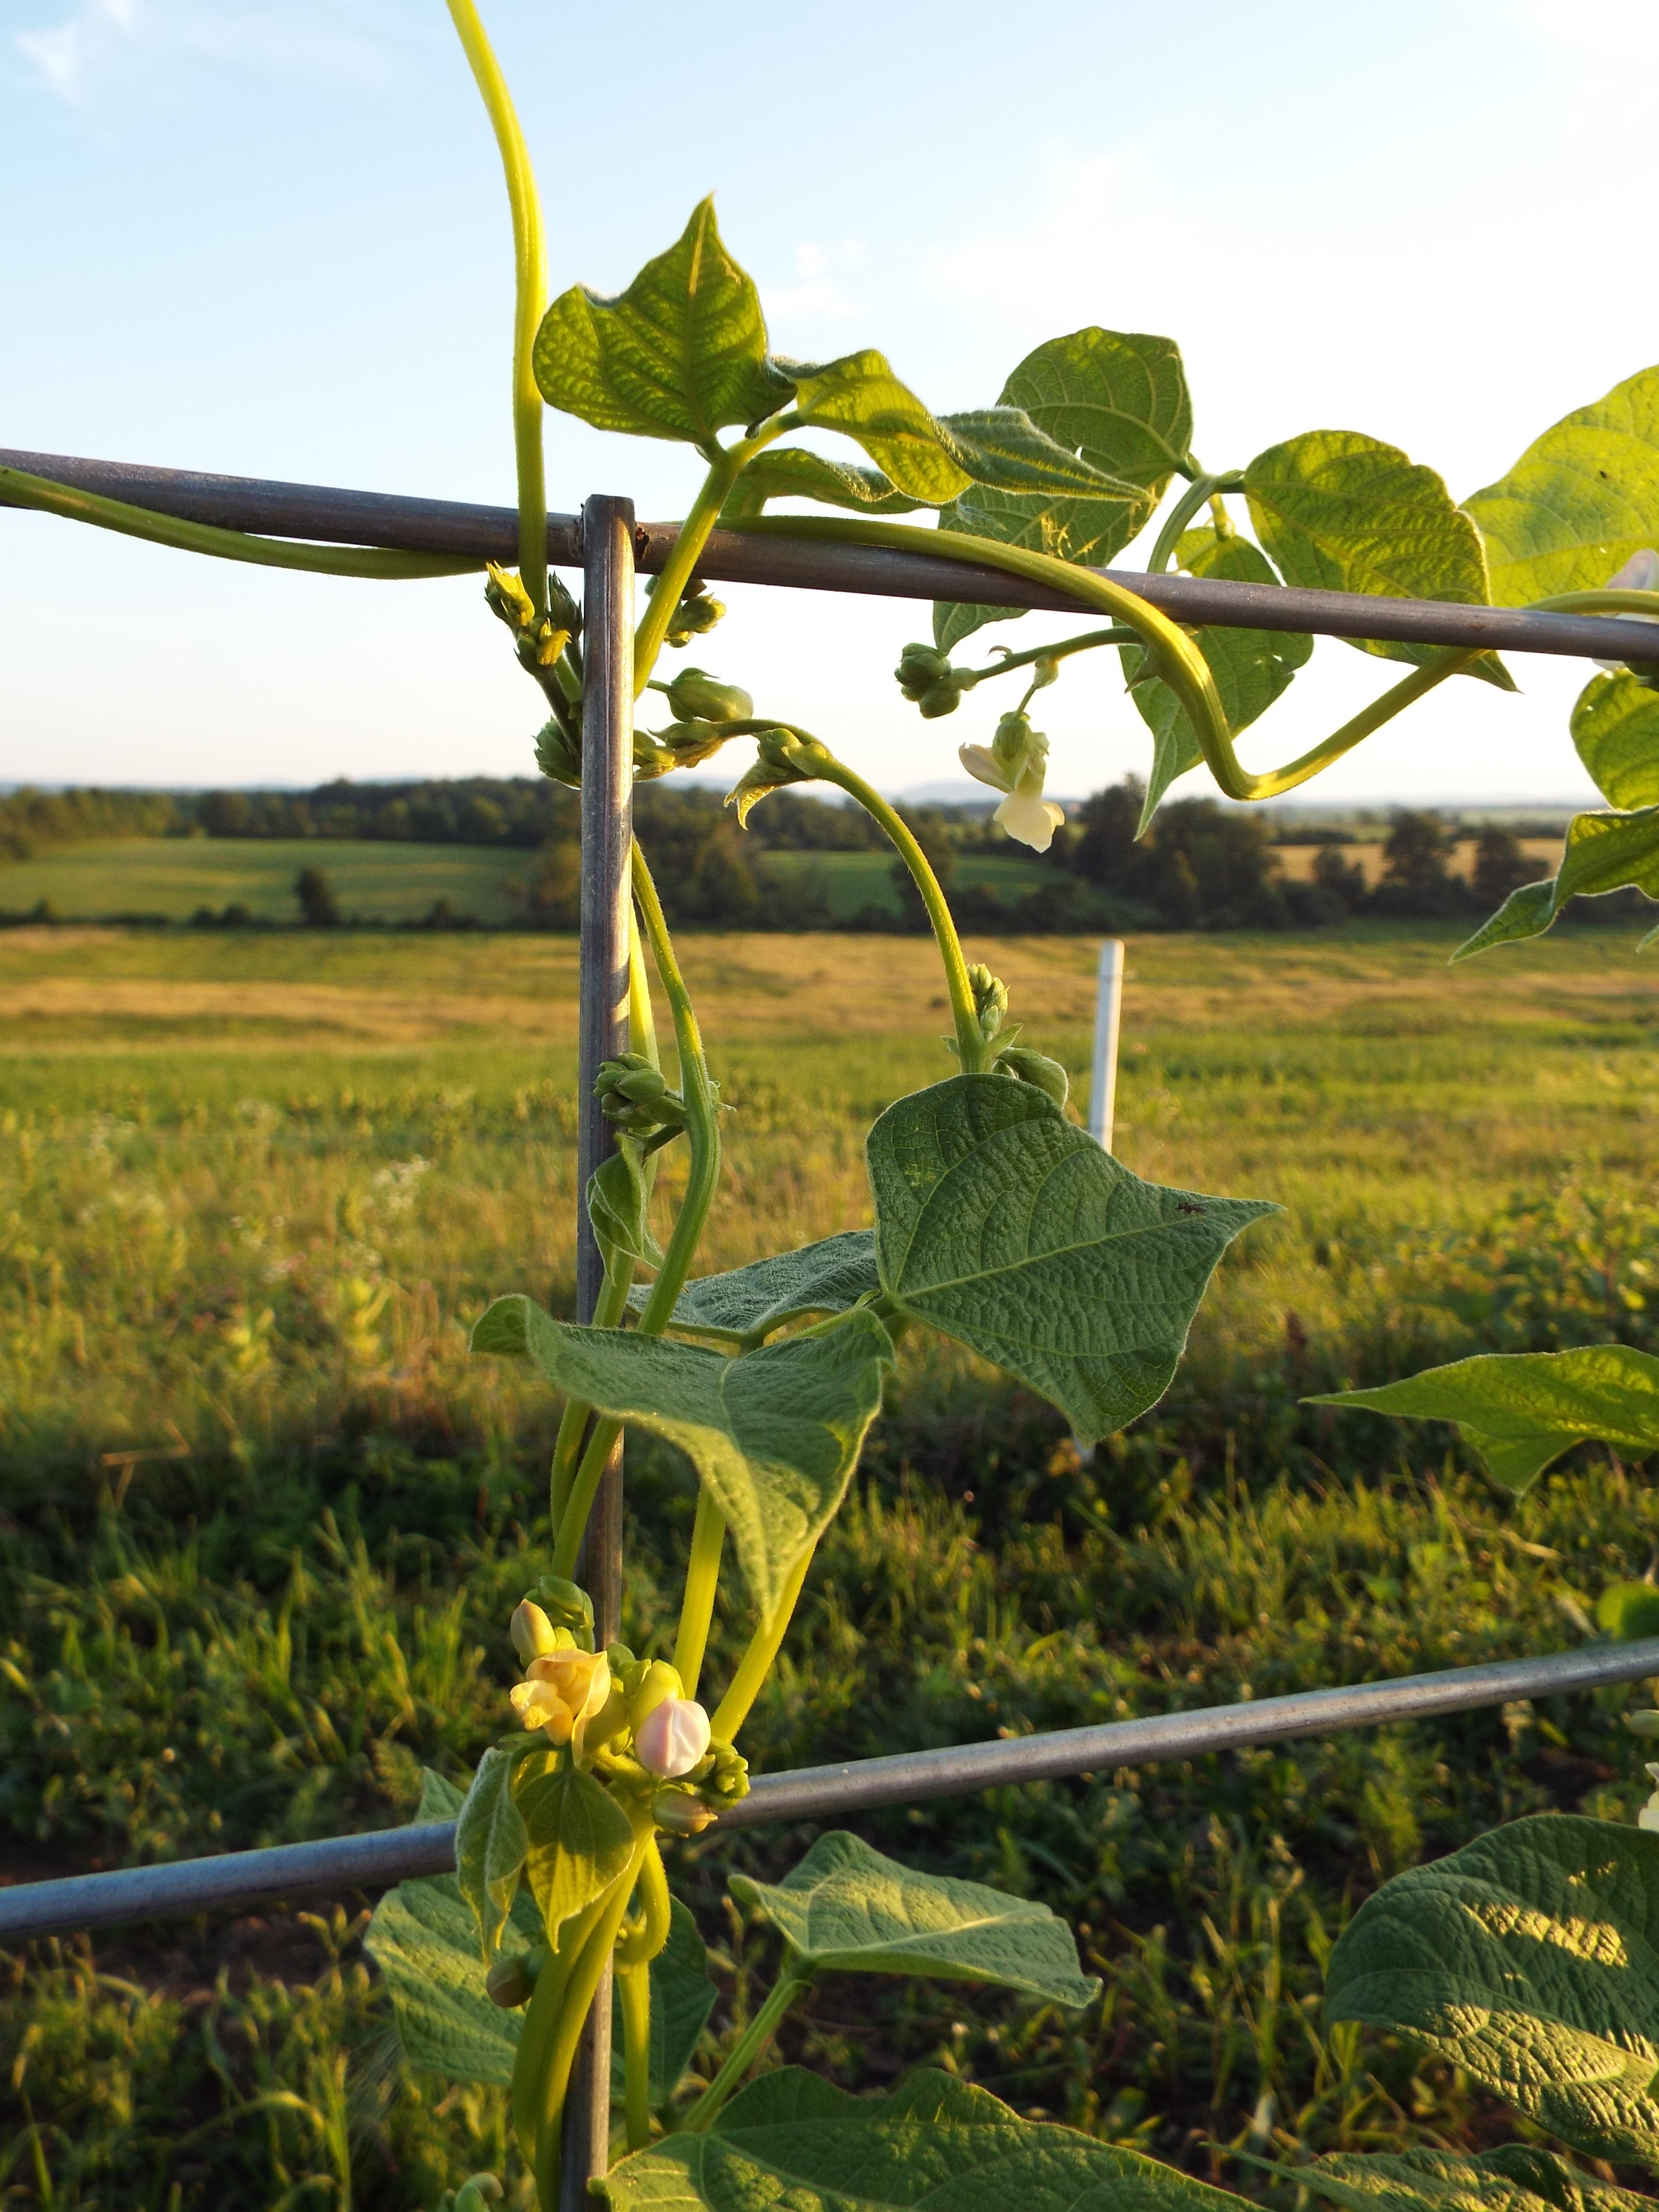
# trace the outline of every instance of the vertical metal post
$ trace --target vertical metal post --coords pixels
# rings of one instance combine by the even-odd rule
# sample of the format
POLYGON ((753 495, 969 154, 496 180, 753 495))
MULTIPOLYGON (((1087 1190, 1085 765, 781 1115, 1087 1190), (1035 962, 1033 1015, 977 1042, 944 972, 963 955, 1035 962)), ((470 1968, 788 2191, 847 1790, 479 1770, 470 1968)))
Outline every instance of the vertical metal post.
MULTIPOLYGON (((613 1147, 610 1129, 592 1093, 599 1064, 628 1048, 628 1026, 634 679, 634 507, 625 499, 595 495, 583 507, 584 606, 578 1135, 577 1316, 583 1323, 592 1318, 603 1280, 603 1266, 587 1215, 585 1196, 588 1178, 613 1147)), ((562 2146, 562 2212, 591 2212, 588 2183, 606 2168, 610 2140, 611 1978, 607 1968, 585 2029, 567 2101, 562 2146)), ((578 1573, 594 1603, 596 1642, 601 1649, 620 1635, 623 1446, 617 1442, 599 1490, 578 1573)))
POLYGON ((1109 939, 1103 942, 1099 956, 1091 1081, 1088 1120, 1089 1134, 1109 1153, 1113 1145, 1121 996, 1125 948, 1121 940, 1109 939))

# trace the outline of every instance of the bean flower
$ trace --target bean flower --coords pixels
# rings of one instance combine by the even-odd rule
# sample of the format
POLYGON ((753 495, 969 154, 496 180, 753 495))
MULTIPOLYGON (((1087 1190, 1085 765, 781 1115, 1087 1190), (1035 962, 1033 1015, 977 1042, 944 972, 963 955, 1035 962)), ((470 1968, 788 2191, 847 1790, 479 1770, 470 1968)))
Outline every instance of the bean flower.
POLYGON ((1048 742, 1045 735, 1036 732, 1024 713, 1012 713, 1001 718, 990 748, 966 743, 958 749, 963 767, 978 781, 1006 793, 993 818, 1010 836, 1040 853, 1049 849, 1054 830, 1065 820, 1064 809, 1042 797, 1048 742))
POLYGON ((684 1776, 700 1763, 709 1749, 711 1738, 710 1719, 702 1706, 695 1700, 670 1695, 656 1704, 639 1723, 635 1733, 635 1753, 641 1766, 665 1781, 684 1776))
POLYGON ((570 1745, 580 1758, 586 1724, 605 1705, 611 1690, 611 1671, 605 1654, 582 1652, 572 1644, 532 1658, 526 1670, 526 1679, 512 1688, 510 1700, 526 1729, 542 1729, 556 1746, 570 1745))

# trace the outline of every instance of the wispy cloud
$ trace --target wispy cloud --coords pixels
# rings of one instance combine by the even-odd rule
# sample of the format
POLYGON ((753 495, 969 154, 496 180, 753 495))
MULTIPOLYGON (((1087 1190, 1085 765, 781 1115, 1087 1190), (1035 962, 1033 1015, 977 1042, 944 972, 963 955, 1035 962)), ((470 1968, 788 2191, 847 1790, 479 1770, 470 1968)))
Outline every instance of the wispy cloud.
POLYGON ((323 8, 308 0, 279 0, 264 7, 224 8, 207 0, 82 0, 61 22, 14 33, 11 44, 40 87, 71 103, 84 103, 107 82, 129 77, 136 64, 154 70, 179 62, 307 71, 328 82, 378 82, 386 76, 390 42, 374 9, 323 8))
POLYGON ((842 319, 860 313, 861 305, 843 289, 837 274, 863 266, 866 252, 861 240, 845 240, 827 247, 808 241, 796 246, 796 284, 767 290, 765 303, 769 316, 780 319, 842 319))

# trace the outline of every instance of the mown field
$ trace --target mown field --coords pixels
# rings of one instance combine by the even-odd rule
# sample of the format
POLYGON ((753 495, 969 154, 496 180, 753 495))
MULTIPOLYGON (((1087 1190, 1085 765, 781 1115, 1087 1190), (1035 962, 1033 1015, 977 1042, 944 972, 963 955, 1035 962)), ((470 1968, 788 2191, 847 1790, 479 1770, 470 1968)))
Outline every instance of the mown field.
MULTIPOLYGON (((568 1308, 574 946, 557 938, 165 935, 58 929, 0 934, 0 1849, 13 1879, 394 1823, 412 1809, 422 1763, 458 1779, 506 1722, 507 1613, 544 1561, 543 1470, 557 1407, 512 1367, 467 1355, 466 1328, 495 1293, 524 1287, 568 1308)), ((1229 1257, 1165 1403, 1083 1467, 1055 1413, 949 1349, 908 1347, 851 1502, 817 1558, 792 1645, 744 1737, 751 1760, 771 1768, 1500 1657, 1578 1643, 1606 1583, 1646 1571, 1659 1549, 1659 1508, 1646 1475, 1585 1449, 1515 1506, 1492 1494, 1448 1435, 1299 1405, 1304 1394, 1474 1350, 1659 1340, 1659 974, 1609 933, 1571 934, 1449 971, 1447 931, 1361 926, 1314 939, 1158 937, 1131 944, 1117 1149, 1143 1175, 1283 1205, 1229 1257)), ((1080 2019, 931 1986, 821 1985, 786 2051, 858 2087, 921 2062, 948 2065, 1011 2100, 1290 2204, 1224 2147, 1302 2150, 1498 2140, 1512 2124, 1458 2077, 1320 2017, 1321 1965, 1348 1912, 1387 1874, 1518 1812, 1569 1806, 1630 1819, 1648 1787, 1620 1716, 1634 1689, 878 1814, 862 1831, 899 1855, 1042 1896, 1071 1918, 1104 1998, 1080 2019)), ((526 2205, 495 2096, 406 2076, 359 1941, 365 1898, 36 1948, 6 1962, 0 1995, 0 2203, 106 2211, 435 2207, 447 2182, 494 2165, 526 2205)), ((868 1219, 860 1131, 893 1095, 948 1073, 943 988, 921 939, 697 936, 683 951, 732 1114, 708 1263, 724 1266, 868 1219)), ((780 1873, 811 1830, 680 1847, 671 1877, 697 1907, 723 1985, 702 2071, 745 2019, 767 1940, 723 1898, 723 1866, 780 1873)), ((663 1640, 692 1506, 682 1462, 648 1443, 629 1445, 629 1641, 663 1640)), ((1028 1040, 1085 1069, 1093 945, 1046 939, 970 948, 1008 977, 1028 1040)), ((749 1626, 736 1601, 720 1619, 711 1680, 727 1670, 749 1626)))

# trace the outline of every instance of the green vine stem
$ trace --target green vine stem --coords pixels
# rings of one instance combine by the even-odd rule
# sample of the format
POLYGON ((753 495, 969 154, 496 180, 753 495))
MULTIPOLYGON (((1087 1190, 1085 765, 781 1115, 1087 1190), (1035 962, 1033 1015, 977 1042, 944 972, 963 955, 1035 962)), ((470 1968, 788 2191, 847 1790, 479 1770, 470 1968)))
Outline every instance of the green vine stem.
POLYGON ((521 2030, 511 2087, 511 2115, 514 2135, 526 2165, 533 2169, 540 2106, 540 2087, 574 1965, 595 1926, 605 1900, 603 1896, 561 1925, 558 1940, 538 1972, 521 2030))
POLYGON ((651 2000, 649 1966, 624 1966, 618 1961, 616 1981, 623 2032, 624 2094, 627 2148, 630 2152, 647 2147, 650 2140, 649 2071, 651 2027, 651 2000))
POLYGON ((725 1518, 705 1485, 699 1491, 681 1610, 673 1654, 673 1663, 681 1678, 684 1697, 696 1699, 712 1620, 726 1528, 725 1518))
POLYGON ((488 564, 481 558, 422 555, 389 549, 313 544, 245 533, 175 518, 0 465, 0 491, 17 505, 184 551, 289 570, 384 580, 428 579, 483 572, 488 564))
POLYGON ((753 1705, 783 1642, 811 1566, 814 1547, 809 1547, 788 1577, 774 1611, 757 1629, 726 1694, 711 1719, 711 1735, 715 1741, 732 1743, 753 1705))
POLYGON ((1243 478, 1239 471, 1215 474, 1201 473, 1190 483, 1166 518, 1159 532, 1147 562, 1147 574, 1164 574, 1188 522, 1206 503, 1214 504, 1221 493, 1243 489, 1243 478))
POLYGON ((655 585, 636 629, 635 642, 635 697, 641 696, 651 678, 673 615, 738 476, 750 459, 790 427, 788 417, 778 417, 731 448, 704 449, 710 468, 696 499, 678 532, 674 548, 655 585))
POLYGON ((543 218, 533 171, 511 96, 472 0, 447 0, 448 9, 491 123, 501 157, 511 211, 514 242, 515 295, 512 398, 519 513, 520 576, 539 620, 547 615, 547 528, 543 440, 543 399, 533 373, 532 347, 546 303, 547 283, 543 218))
POLYGON ((951 680, 965 690, 975 688, 981 682, 1047 660, 1059 660, 1099 647, 1139 644, 1139 633, 1125 625, 1113 624, 1049 644, 1008 653, 991 665, 972 672, 953 672, 951 680))
POLYGON ((707 2132, 721 2108, 742 2082, 791 2006, 811 1986, 811 1969, 803 1967, 792 1952, 776 1984, 726 2057, 709 2086, 685 2120, 682 2133, 695 2134, 707 2132))

